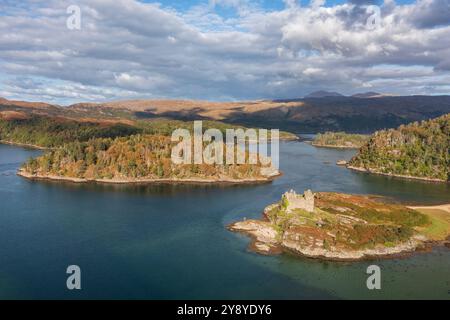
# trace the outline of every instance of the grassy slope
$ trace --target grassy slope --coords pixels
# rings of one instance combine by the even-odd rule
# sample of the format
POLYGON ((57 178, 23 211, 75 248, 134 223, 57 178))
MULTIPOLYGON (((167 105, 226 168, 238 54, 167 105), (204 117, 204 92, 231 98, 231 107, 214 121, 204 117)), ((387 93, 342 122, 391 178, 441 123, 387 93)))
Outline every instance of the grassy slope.
POLYGON ((418 208, 416 210, 428 216, 431 220, 431 224, 424 228, 420 228, 420 232, 424 234, 431 239, 437 241, 441 240, 445 240, 450 234, 450 213, 443 210, 435 209, 418 208))

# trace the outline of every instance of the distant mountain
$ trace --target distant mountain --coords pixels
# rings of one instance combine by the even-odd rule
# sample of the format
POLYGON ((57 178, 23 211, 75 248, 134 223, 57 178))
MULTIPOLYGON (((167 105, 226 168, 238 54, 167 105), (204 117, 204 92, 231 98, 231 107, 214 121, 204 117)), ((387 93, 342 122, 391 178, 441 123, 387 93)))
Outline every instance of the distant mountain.
POLYGON ((55 107, 52 105, 47 103, 37 102, 32 102, 20 101, 10 100, 0 97, 0 106, 10 106, 24 108, 25 108, 45 109, 55 107))
POLYGON ((388 128, 395 128, 402 124, 435 118, 450 112, 450 96, 385 96, 381 99, 347 97, 339 95, 312 99, 271 100, 227 102, 197 101, 189 100, 150 100, 116 101, 104 103, 81 103, 66 107, 54 106, 46 104, 4 100, 0 100, 0 115, 4 118, 26 118, 33 114, 75 120, 83 122, 128 123, 138 120, 151 121, 154 119, 163 118, 173 120, 218 120, 226 123, 254 127, 275 128, 296 133, 316 133, 330 131, 337 132, 342 131, 354 133, 371 133, 377 130, 388 128))
POLYGON ((352 95, 352 97, 357 98, 376 98, 386 96, 386 95, 376 92, 366 92, 364 93, 360 93, 352 95))
POLYGON ((306 99, 313 98, 317 98, 334 97, 343 97, 345 96, 341 94, 336 92, 322 91, 318 91, 311 93, 304 97, 306 99))

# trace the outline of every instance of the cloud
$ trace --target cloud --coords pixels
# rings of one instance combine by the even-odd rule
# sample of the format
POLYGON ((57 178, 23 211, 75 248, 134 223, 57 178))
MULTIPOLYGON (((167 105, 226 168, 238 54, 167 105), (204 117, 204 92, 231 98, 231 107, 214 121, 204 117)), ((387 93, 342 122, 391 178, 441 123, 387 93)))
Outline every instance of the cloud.
POLYGON ((77 1, 82 13, 81 31, 66 29, 67 9, 72 1, 29 1, 17 2, 0 0, 3 7, 0 16, 0 77, 1 95, 13 98, 29 97, 66 103, 77 102, 81 100, 106 100, 128 98, 152 98, 156 97, 233 100, 271 98, 295 98, 317 89, 326 88, 351 93, 370 87, 376 91, 402 94, 411 93, 446 93, 449 87, 443 81, 450 71, 450 27, 448 23, 449 0, 419 0, 414 4, 400 5, 390 0, 384 0, 377 29, 373 30, 366 27, 370 13, 366 9, 367 2, 355 1, 330 7, 316 6, 301 7, 295 0, 284 0, 285 7, 278 10, 265 10, 259 3, 248 0, 218 0, 191 8, 182 12, 153 3, 145 3, 129 0, 85 0, 77 1), (232 17, 220 15, 220 7, 235 8, 238 14, 232 17), (411 78, 406 82, 401 76, 411 78))
POLYGON ((410 21, 415 25, 421 28, 431 28, 439 26, 450 26, 450 0, 419 0, 416 5, 410 8, 410 21))

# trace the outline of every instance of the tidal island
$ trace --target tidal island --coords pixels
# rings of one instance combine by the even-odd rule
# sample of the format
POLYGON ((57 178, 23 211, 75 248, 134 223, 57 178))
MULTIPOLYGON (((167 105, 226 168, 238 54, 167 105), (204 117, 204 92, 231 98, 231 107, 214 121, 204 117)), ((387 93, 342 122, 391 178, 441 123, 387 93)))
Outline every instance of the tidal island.
POLYGON ((315 193, 309 190, 302 195, 291 190, 283 195, 280 201, 265 208, 262 220, 246 220, 228 225, 229 230, 246 234, 252 238, 250 250, 267 255, 287 252, 306 257, 328 260, 347 261, 353 261, 385 257, 394 257, 428 248, 433 244, 442 244, 448 246, 450 231, 450 205, 434 207, 408 207, 398 204, 389 203, 380 197, 323 192, 315 193))

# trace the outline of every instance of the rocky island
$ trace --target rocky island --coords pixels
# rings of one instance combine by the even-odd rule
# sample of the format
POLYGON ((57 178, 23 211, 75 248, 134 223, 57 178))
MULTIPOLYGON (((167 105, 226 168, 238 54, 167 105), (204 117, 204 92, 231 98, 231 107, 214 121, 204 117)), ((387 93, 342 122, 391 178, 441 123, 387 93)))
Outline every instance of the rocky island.
POLYGON ((431 243, 448 243, 447 239, 450 234, 450 211, 448 207, 427 210, 427 208, 409 208, 402 205, 386 203, 378 197, 321 192, 315 194, 308 190, 304 195, 300 195, 293 191, 288 192, 283 195, 280 201, 267 207, 261 220, 247 220, 235 223, 229 226, 229 230, 246 234, 253 238, 249 249, 262 254, 275 254, 286 252, 297 254, 301 256, 328 260, 351 261, 400 255, 425 248, 431 243))

